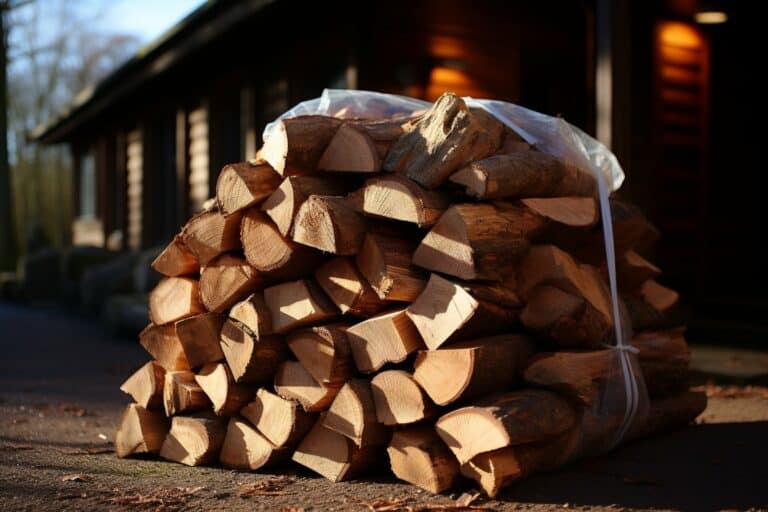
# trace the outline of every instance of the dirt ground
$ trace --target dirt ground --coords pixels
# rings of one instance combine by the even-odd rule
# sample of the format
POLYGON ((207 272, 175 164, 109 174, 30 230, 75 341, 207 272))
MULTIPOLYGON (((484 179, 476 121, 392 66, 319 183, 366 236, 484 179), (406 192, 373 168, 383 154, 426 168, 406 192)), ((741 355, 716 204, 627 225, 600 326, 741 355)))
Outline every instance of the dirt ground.
MULTIPOLYGON (((0 508, 4 510, 188 510, 343 511, 456 510, 457 500, 477 492, 468 482, 451 494, 435 496, 383 475, 363 482, 332 484, 301 469, 287 468, 288 478, 272 474, 242 473, 214 467, 192 468, 155 460, 119 460, 112 454, 110 441, 126 399, 117 389, 121 381, 146 358, 136 342, 108 338, 96 324, 65 313, 23 308, 0 303, 0 508)), ((587 510, 768 510, 768 394, 764 388, 711 388, 710 405, 694 426, 659 437, 630 444, 609 455, 582 462, 564 470, 536 476, 511 487, 497 500, 476 499, 471 506, 500 511, 513 510, 546 511, 566 509, 587 510)))

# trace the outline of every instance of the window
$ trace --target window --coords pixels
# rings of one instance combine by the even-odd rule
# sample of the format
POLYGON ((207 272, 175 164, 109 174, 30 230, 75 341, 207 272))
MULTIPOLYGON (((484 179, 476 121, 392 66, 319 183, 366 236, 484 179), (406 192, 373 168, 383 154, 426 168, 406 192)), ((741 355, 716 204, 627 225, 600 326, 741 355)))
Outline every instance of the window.
POLYGON ((95 219, 97 212, 97 195, 96 172, 94 152, 90 150, 82 156, 80 161, 79 178, 79 216, 84 219, 95 219))

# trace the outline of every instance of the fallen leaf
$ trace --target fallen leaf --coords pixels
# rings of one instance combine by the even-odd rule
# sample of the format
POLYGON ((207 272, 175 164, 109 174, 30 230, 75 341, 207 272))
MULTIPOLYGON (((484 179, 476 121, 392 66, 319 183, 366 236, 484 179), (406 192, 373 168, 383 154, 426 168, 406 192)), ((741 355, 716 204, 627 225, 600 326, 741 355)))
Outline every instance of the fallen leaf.
POLYGON ((90 477, 80 474, 71 474, 73 475, 68 475, 64 476, 61 480, 65 482, 86 482, 90 480, 90 477))
POLYGON ((279 495, 290 494, 289 490, 285 492, 282 488, 294 482, 292 479, 286 476, 279 476, 260 482, 253 484, 246 484, 241 486, 239 494, 241 497, 245 497, 257 495, 279 495))
POLYGON ((0 451, 13 451, 30 450, 34 449, 34 446, 27 444, 23 444, 7 443, 5 444, 0 444, 0 451))

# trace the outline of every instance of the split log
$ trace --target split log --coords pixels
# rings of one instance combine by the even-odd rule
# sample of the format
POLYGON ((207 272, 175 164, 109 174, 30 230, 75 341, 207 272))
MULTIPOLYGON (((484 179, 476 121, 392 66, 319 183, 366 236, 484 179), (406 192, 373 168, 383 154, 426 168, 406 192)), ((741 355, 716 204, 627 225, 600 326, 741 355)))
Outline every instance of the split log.
POLYGON ((332 117, 316 115, 308 115, 280 120, 276 130, 265 142, 259 153, 261 157, 278 173, 283 176, 314 170, 323 153, 343 121, 332 117))
POLYGON ((204 313, 175 322, 175 327, 177 336, 188 362, 190 368, 196 368, 205 364, 221 361, 224 357, 220 344, 220 334, 224 320, 223 316, 216 313, 204 313))
POLYGON ((162 325, 149 324, 139 335, 141 346, 166 370, 189 370, 190 366, 182 345, 178 337, 174 324, 162 325))
POLYGON ((325 196, 343 196, 350 190, 350 184, 348 179, 344 180, 330 176, 292 176, 286 177, 274 193, 261 205, 261 209, 270 217, 277 227, 278 231, 285 237, 291 237, 294 219, 303 203, 312 195, 325 196))
POLYGON ((349 123, 344 123, 339 127, 323 153, 317 165, 318 170, 327 171, 372 173, 379 172, 381 168, 381 160, 374 142, 368 134, 349 123))
POLYGON ((168 419, 159 411, 151 411, 137 404, 129 404, 124 411, 120 421, 120 425, 115 435, 115 449, 117 456, 122 458, 133 455, 147 453, 156 454, 160 452, 161 447, 170 427, 168 419))
POLYGON ((388 153, 383 166, 385 170, 398 172, 428 188, 435 188, 444 182, 455 170, 469 162, 492 155, 500 145, 503 128, 502 124, 483 111, 470 110, 461 98, 452 93, 444 93, 433 105, 429 111, 417 121, 411 130, 403 135, 393 144, 388 153))
POLYGON ((271 314, 267 306, 262 292, 257 292, 252 294, 244 300, 234 305, 229 312, 229 318, 237 321, 244 327, 249 330, 251 335, 257 339, 263 336, 273 334, 271 320, 271 314))
POLYGON ((549 391, 533 389, 523 389, 489 397, 471 406, 455 410, 444 415, 436 423, 437 432, 457 458, 460 464, 464 464, 480 453, 484 453, 508 446, 547 440, 565 432, 575 425, 576 413, 566 400, 549 391))
POLYGON ((145 409, 156 409, 162 407, 163 403, 163 392, 165 375, 165 371, 161 365, 154 361, 150 361, 144 365, 135 372, 121 385, 120 390, 131 396, 138 405, 145 409))
POLYGON ((402 309, 396 311, 382 314, 363 321, 348 328, 347 336, 357 369, 364 373, 371 373, 377 371, 387 363, 398 363, 403 361, 412 353, 424 346, 418 331, 406 314, 406 310, 402 309))
POLYGON ((541 245, 532 247, 520 264, 518 271, 518 282, 520 293, 529 300, 521 315, 521 320, 525 326, 537 333, 548 336, 564 347, 598 347, 613 340, 614 335, 612 312, 609 292, 597 269, 591 266, 577 263, 569 254, 551 245, 541 245))
POLYGON ((349 438, 358 446, 383 445, 389 440, 389 430, 377 421, 377 415, 370 381, 363 379, 351 379, 344 384, 338 392, 326 414, 323 426, 339 433, 349 438))
POLYGON ((284 398, 297 401, 301 404, 305 411, 309 413, 323 411, 329 408, 339 390, 339 386, 325 385, 316 381, 298 361, 285 361, 277 370, 274 381, 274 387, 277 394, 284 398))
POLYGON ((622 294, 622 298, 625 304, 634 329, 641 330, 659 328, 669 321, 669 316, 679 302, 679 294, 675 291, 660 284, 653 280, 647 280, 635 294, 622 294))
POLYGON ((191 412, 203 410, 211 406, 211 402, 205 393, 195 379, 195 374, 190 371, 167 371, 165 377, 163 399, 166 416, 172 416, 184 412, 191 412))
POLYGON ((509 390, 518 379, 526 364, 535 351, 535 344, 523 335, 505 334, 501 335, 458 343, 436 350, 419 352, 414 365, 414 379, 436 404, 445 405, 455 402, 475 399, 489 394, 493 392, 509 390))
POLYGON ((382 300, 411 302, 417 298, 426 285, 426 279, 422 271, 415 268, 411 265, 411 260, 416 244, 406 239, 372 233, 368 233, 360 251, 356 256, 357 267, 382 300))
POLYGON ((221 333, 221 347, 228 365, 236 382, 262 385, 271 382, 279 364, 288 357, 288 350, 282 337, 273 335, 256 337, 244 326, 233 320, 227 319, 224 323, 221 333))
POLYGON ((528 249, 531 233, 539 231, 544 227, 543 218, 531 214, 524 221, 504 214, 503 210, 491 204, 459 204, 451 207, 444 213, 418 246, 413 256, 413 263, 427 269, 455 276, 464 279, 499 279, 511 269, 511 263, 528 249))
POLYGON ((248 403, 253 399, 254 391, 250 386, 235 383, 232 374, 225 363, 210 363, 202 367, 194 379, 212 403, 214 413, 221 416, 234 416, 248 403))
POLYGON ((200 294, 204 305, 209 311, 223 313, 236 303, 256 290, 263 287, 265 282, 265 277, 242 258, 228 254, 224 254, 215 259, 203 268, 200 279, 200 294))
MULTIPOLYGON (((661 270, 652 263, 641 256, 635 250, 630 250, 617 258, 616 263, 617 280, 620 291, 625 292, 630 292, 638 290, 645 282, 657 278, 661 274, 661 270)), ((606 281, 608 280, 606 267, 602 264, 601 271, 604 276, 606 281)))
POLYGON ((304 245, 300 245, 284 237, 270 218, 256 208, 252 208, 245 213, 241 225, 241 239, 246 259, 250 265, 261 272, 268 273, 270 278, 280 280, 296 279, 308 275, 319 265, 323 258, 322 254, 304 245))
POLYGON ((295 447, 311 428, 315 420, 314 416, 304 411, 297 402, 285 399, 261 387, 257 392, 254 401, 242 408, 241 414, 265 437, 276 447, 295 447))
POLYGON ((449 449, 437 434, 432 426, 413 426, 401 430, 395 431, 387 449, 392 471, 398 478, 433 493, 440 493, 452 487, 459 473, 459 465, 449 449))
POLYGON ((383 161, 393 143, 406 131, 412 129, 412 124, 418 119, 412 115, 411 117, 389 117, 381 119, 348 119, 346 123, 367 134, 373 142, 380 160, 383 161))
POLYGON ((463 475, 476 481, 489 497, 495 497, 501 489, 531 474, 559 467, 568 461, 568 456, 573 450, 573 434, 569 432, 547 441, 510 446, 489 452, 479 454, 463 465, 460 470, 463 475))
POLYGON ((532 146, 525 141, 519 134, 507 126, 505 124, 503 131, 501 144, 495 153, 500 155, 519 152, 530 151, 532 150, 532 146))
POLYGON ((365 218, 351 208, 344 197, 311 195, 301 206, 294 219, 293 240, 301 244, 338 255, 353 255, 357 253, 363 241, 367 227, 365 218))
POLYGON ((277 464, 289 459, 290 451, 285 448, 279 448, 275 446, 259 432, 245 421, 235 418, 230 418, 219 456, 219 461, 226 467, 241 470, 255 470, 277 464))
POLYGON ((515 325, 518 314, 516 310, 500 306, 496 304, 474 298, 471 293, 459 284, 440 277, 436 274, 432 274, 424 291, 407 309, 407 314, 417 329, 428 348, 434 350, 449 342, 495 334, 508 330, 515 325))
POLYGON ((200 290, 198 280, 180 277, 172 277, 161 280, 155 288, 149 293, 149 313, 151 321, 157 325, 167 324, 188 317, 205 312, 205 309, 200 301, 200 290))
POLYGON ((339 312, 335 305, 328 298, 317 284, 311 280, 299 280, 280 284, 264 289, 264 298, 271 315, 272 328, 274 333, 284 333, 298 328, 326 322, 338 316, 339 312))
POLYGON ((378 373, 371 381, 371 385, 377 418, 380 423, 390 426, 411 424, 433 416, 438 411, 434 404, 414 379, 412 375, 402 370, 389 370, 378 373))
MULTIPOLYGON (((617 353, 610 349, 592 351, 562 351, 538 354, 531 359, 523 374, 525 381, 533 385, 553 390, 590 408, 600 400, 606 385, 614 385, 623 379, 617 353)), ((682 334, 682 330, 674 330, 669 332, 645 333, 632 339, 632 345, 639 350, 637 358, 649 396, 654 399, 684 390, 687 384, 690 354, 682 334)))
POLYGON ((377 447, 369 446, 360 448, 350 439, 334 431, 323 427, 325 416, 321 415, 310 432, 302 441, 293 455, 292 460, 308 468, 333 482, 337 482, 351 479, 373 468, 377 459, 377 447))
POLYGON ((538 151, 520 151, 507 154, 497 155, 475 161, 464 167, 450 177, 450 181, 465 187, 468 195, 481 199, 548 197, 581 196, 595 196, 597 192, 597 182, 589 172, 538 151))
POLYGON ((247 162, 228 164, 222 169, 217 180, 216 189, 216 197, 219 207, 224 215, 229 215, 260 203, 272 194, 281 182, 280 176, 267 165, 252 165, 247 162))
POLYGON ((355 372, 354 362, 344 326, 338 325, 329 325, 300 330, 288 335, 287 340, 288 347, 308 373, 317 381, 322 384, 338 387, 344 384, 355 372))
POLYGON ((187 247, 182 240, 181 236, 176 235, 173 239, 154 260, 151 264, 152 268, 158 272, 168 277, 176 277, 197 274, 200 269, 199 264, 195 256, 187 247))
POLYGON ((394 174, 369 179, 362 188, 350 195, 350 202, 356 211, 377 217, 414 223, 420 226, 430 226, 436 223, 439 218, 449 205, 449 198, 442 192, 425 189, 405 176, 394 174))
POLYGON ((215 462, 219 453, 225 437, 226 429, 226 419, 208 414, 203 414, 192 416, 175 416, 172 420, 171 427, 160 451, 160 457, 190 466, 196 466, 208 464, 215 462))
POLYGON ((376 314, 387 306, 387 302, 380 299, 367 280, 360 272, 354 261, 348 257, 338 257, 324 263, 315 271, 315 278, 320 286, 343 314, 348 313, 361 316, 370 316, 376 314))
POLYGON ((241 213, 237 212, 226 216, 217 211, 210 211, 201 213, 192 218, 184 227, 181 235, 184 242, 195 255, 200 265, 204 266, 220 254, 240 248, 240 229, 241 213))
MULTIPOLYGON (((589 422, 582 422, 573 430, 548 441, 510 446, 493 451, 479 454, 461 467, 462 474, 477 481, 489 497, 495 497, 502 488, 531 474, 559 467, 573 459, 574 455, 593 455, 579 446, 583 440, 595 438, 594 434, 580 429, 593 424, 589 422)), ((625 441, 654 434, 683 426, 695 419, 706 408, 706 394, 696 392, 684 392, 665 398, 651 401, 647 418, 625 437, 625 441)))

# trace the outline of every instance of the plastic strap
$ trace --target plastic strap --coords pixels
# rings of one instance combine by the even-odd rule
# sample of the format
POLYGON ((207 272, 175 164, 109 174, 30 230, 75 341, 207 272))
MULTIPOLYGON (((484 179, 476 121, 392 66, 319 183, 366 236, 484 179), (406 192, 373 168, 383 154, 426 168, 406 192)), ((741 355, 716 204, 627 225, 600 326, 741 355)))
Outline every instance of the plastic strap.
MULTIPOLYGON (((605 178, 595 163, 590 158, 585 158, 589 170, 594 176, 598 184, 599 199, 603 229, 604 245, 605 249, 616 341, 616 345, 609 345, 610 348, 618 351, 621 365, 626 397, 626 405, 623 419, 612 447, 620 443, 633 423, 639 408, 640 392, 630 354, 637 354, 636 349, 627 343, 625 332, 622 322, 619 305, 616 270, 616 264, 612 217, 605 178)), ((495 108, 493 104, 484 101, 466 97, 465 102, 469 105, 479 107, 486 111, 520 135, 529 143, 536 144, 536 139, 520 127, 511 122, 495 108)), ((582 154, 587 155, 586 149, 568 124, 572 142, 580 149, 582 154)))

